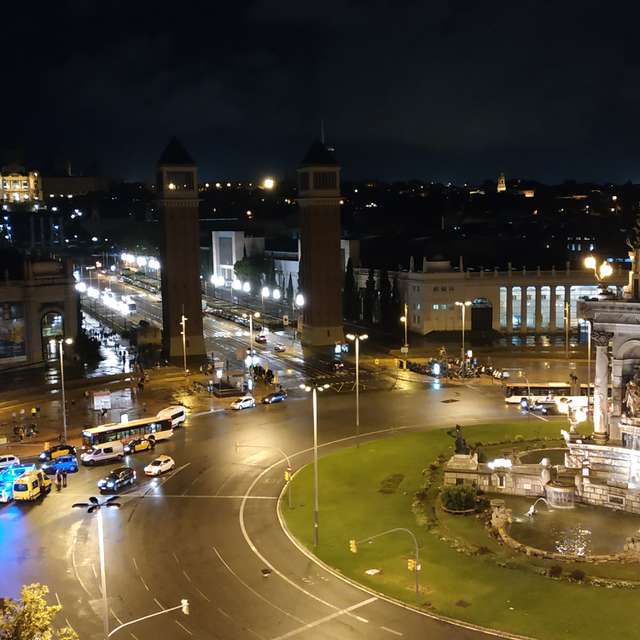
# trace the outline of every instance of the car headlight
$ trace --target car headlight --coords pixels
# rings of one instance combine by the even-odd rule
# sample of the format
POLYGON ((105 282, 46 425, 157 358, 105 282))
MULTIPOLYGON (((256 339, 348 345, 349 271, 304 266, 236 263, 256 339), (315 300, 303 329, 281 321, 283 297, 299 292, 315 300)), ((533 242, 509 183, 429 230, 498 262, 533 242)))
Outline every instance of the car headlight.
POLYGON ((47 456, 46 455, 43 451, 39 456, 41 460, 45 460, 47 456))
POLYGON ((111 481, 107 483, 108 488, 109 487, 113 487, 114 486, 114 482, 111 482, 111 481))
POLYGON ((130 452, 131 448, 129 446, 125 446, 124 449, 125 452, 130 452))

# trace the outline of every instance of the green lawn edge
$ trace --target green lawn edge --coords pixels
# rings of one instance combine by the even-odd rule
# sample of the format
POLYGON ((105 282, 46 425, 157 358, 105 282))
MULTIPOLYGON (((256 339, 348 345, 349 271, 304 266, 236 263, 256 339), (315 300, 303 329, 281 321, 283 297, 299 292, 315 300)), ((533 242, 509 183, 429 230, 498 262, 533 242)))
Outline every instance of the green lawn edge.
MULTIPOLYGON (((517 562, 498 567, 494 558, 468 555, 453 546, 441 527, 433 530, 418 526, 411 509, 414 494, 424 483, 423 471, 442 454, 449 456, 453 451, 453 441, 445 429, 399 433, 340 450, 320 458, 320 543, 316 557, 347 577, 364 586, 435 614, 484 627, 545 640, 576 638, 587 640, 608 636, 624 640, 639 637, 630 613, 640 604, 640 590, 598 587, 549 578, 517 562), (421 549, 421 595, 417 600, 414 591, 414 575, 406 569, 412 546, 409 536, 394 534, 360 546, 356 555, 349 552, 349 539, 360 539, 393 527, 407 527, 416 533, 421 549), (397 492, 390 494, 379 493, 380 484, 393 473, 404 476, 397 492), (370 568, 381 569, 379 576, 370 577, 363 572, 370 568)), ((468 443, 493 443, 520 440, 556 440, 563 421, 509 421, 463 427, 468 443)), ((306 548, 312 549, 312 466, 306 466, 296 473, 291 484, 294 509, 289 510, 284 499, 280 506, 281 514, 290 533, 306 548)))

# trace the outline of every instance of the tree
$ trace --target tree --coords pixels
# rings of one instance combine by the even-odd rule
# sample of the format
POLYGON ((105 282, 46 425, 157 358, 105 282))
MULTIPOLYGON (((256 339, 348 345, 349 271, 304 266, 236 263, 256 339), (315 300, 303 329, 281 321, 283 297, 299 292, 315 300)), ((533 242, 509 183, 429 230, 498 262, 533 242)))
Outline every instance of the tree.
POLYGON ((375 273, 373 267, 369 271, 365 287, 363 311, 363 321, 371 323, 373 320, 373 311, 375 306, 376 296, 376 292, 375 273))
POLYGON ((359 320, 359 310, 358 289, 355 277, 351 258, 349 258, 347 264, 345 274, 343 292, 343 317, 349 320, 359 320))
POLYGON ((389 328, 392 323, 392 290, 387 269, 386 268, 382 270, 380 277, 380 307, 381 323, 385 328, 389 328))
POLYGON ((292 274, 290 271, 289 275, 287 287, 286 292, 286 297, 290 305, 293 305, 294 299, 294 291, 292 279, 292 274))
POLYGON ((61 605, 48 605, 45 597, 49 591, 48 587, 37 583, 33 583, 22 587, 20 600, 4 599, 0 612, 0 638, 7 640, 78 640, 77 634, 69 627, 54 629, 53 624, 55 617, 62 609, 61 605))
POLYGON ((403 314, 403 305, 399 289, 398 275, 396 273, 393 280, 392 299, 392 309, 391 314, 392 316, 391 321, 390 328, 397 326, 399 319, 403 314))
POLYGON ((235 263, 234 268, 235 277, 242 282, 249 282, 253 295, 259 295, 262 282, 262 277, 266 270, 265 267, 266 262, 264 256, 256 255, 255 256, 243 257, 243 259, 235 263))

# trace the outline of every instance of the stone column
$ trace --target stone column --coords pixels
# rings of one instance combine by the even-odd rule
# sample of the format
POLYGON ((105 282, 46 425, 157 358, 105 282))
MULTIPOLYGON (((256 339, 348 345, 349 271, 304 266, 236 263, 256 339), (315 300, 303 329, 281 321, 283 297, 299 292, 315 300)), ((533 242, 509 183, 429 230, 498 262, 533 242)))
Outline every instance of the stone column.
POLYGON ((507 287, 506 306, 506 330, 509 334, 513 332, 513 288, 510 283, 507 287))
POLYGON ((520 333, 527 333, 527 288, 525 284, 521 288, 521 318, 520 333))
POLYGON ((541 285, 536 285, 535 288, 535 332, 540 333, 542 329, 542 323, 541 300, 541 285))
POLYGON ((609 432, 608 429, 608 380, 609 376, 608 365, 608 346, 613 334, 605 331, 592 331, 592 342, 596 346, 594 387, 593 406, 594 440, 599 444, 603 444, 607 441, 609 432))
MULTIPOLYGON (((564 285, 564 303, 565 307, 564 311, 564 315, 566 315, 566 321, 569 327, 569 331, 571 331, 571 285, 564 285)), ((563 328, 566 332, 566 328, 564 325, 563 328)))
POLYGON ((556 295, 556 285, 551 283, 550 288, 550 296, 549 305, 550 303, 549 312, 549 332, 551 333, 556 330, 556 302, 557 304, 556 295))

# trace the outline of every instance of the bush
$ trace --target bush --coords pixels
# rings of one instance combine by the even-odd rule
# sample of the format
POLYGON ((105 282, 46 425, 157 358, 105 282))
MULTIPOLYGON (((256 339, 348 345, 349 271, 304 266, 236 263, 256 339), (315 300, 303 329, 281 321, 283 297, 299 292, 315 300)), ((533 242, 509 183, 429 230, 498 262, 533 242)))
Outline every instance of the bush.
POLYGON ((548 574, 550 577, 557 578, 561 576, 563 570, 561 566, 559 565, 552 565, 548 570, 548 574))
POLYGON ((379 492, 387 494, 395 493, 404 478, 404 474, 392 474, 382 479, 380 488, 379 492))
POLYGON ((445 508, 454 511, 462 511, 471 509, 475 507, 476 499, 476 489, 467 485, 452 485, 444 488, 441 495, 442 502, 445 508))
POLYGON ((586 577, 586 576, 585 572, 580 569, 573 569, 569 575, 570 579, 575 581, 578 582, 583 582, 586 577))
POLYGON ((523 435, 519 434, 517 434, 514 439, 515 442, 523 442, 525 439, 523 435))
POLYGON ((478 461, 478 462, 483 463, 487 462, 487 456, 485 451, 481 449, 477 449, 478 461))

